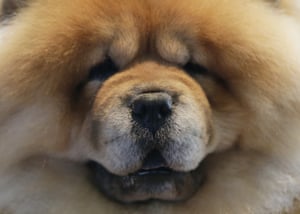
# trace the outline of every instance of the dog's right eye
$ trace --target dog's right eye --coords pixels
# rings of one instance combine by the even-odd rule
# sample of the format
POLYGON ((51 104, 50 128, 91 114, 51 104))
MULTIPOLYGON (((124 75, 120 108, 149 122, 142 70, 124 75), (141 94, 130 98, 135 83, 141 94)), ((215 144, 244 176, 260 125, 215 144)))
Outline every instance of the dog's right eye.
POLYGON ((88 80, 91 81, 95 80, 98 81, 103 81, 107 79, 119 71, 118 67, 115 64, 110 58, 107 58, 106 60, 98 64, 97 64, 90 69, 88 80))
POLYGON ((200 65, 196 64, 192 62, 189 62, 183 66, 183 70, 188 73, 188 74, 192 76, 199 75, 206 75, 208 74, 208 70, 204 67, 200 65))

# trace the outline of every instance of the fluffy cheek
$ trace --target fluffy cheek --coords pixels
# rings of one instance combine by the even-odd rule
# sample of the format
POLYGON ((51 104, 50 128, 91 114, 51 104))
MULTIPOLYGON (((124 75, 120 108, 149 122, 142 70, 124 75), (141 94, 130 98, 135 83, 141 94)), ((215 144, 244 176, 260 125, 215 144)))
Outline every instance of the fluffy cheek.
POLYGON ((208 109, 201 103, 196 102, 190 94, 186 94, 185 96, 180 97, 180 105, 178 105, 174 112, 170 126, 169 137, 170 141, 166 146, 164 153, 168 161, 168 165, 175 169, 179 171, 188 171, 196 168, 208 152, 208 149, 211 143, 211 137, 213 133, 211 121, 211 113, 210 109, 208 109))
POLYGON ((235 97, 230 89, 230 86, 226 85, 226 81, 222 84, 218 84, 220 83, 209 77, 198 76, 196 78, 199 83, 203 88, 207 96, 211 106, 212 112, 212 123, 213 135, 208 149, 209 153, 213 152, 220 151, 227 149, 233 146, 237 143, 245 128, 244 128, 247 124, 247 113, 246 109, 235 97))
POLYGON ((138 140, 132 131, 132 122, 130 110, 117 102, 116 102, 108 108, 101 106, 99 106, 93 116, 94 121, 92 125, 92 143, 95 145, 96 153, 90 158, 97 161, 103 165, 107 169, 112 173, 120 175, 125 175, 129 172, 135 171, 139 167, 145 153, 141 145, 136 144, 138 140))

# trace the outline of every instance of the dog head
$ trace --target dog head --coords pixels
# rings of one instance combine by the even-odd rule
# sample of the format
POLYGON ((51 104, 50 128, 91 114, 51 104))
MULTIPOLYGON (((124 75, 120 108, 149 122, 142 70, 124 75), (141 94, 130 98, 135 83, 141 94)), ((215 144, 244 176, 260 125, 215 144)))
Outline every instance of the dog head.
POLYGON ((287 58, 281 51, 283 46, 290 51, 289 57, 294 50, 277 28, 277 23, 285 23, 286 19, 276 19, 274 9, 262 2, 243 1, 233 0, 229 6, 225 1, 145 1, 133 0, 125 2, 117 1, 44 1, 3 1, 4 9, 2 31, 6 33, 0 39, 2 48, 0 56, 1 82, 3 96, 0 100, 3 106, 0 116, 2 121, 13 118, 6 126, 14 130, 17 122, 22 129, 15 134, 2 134, 4 138, 13 145, 24 140, 22 149, 14 145, 10 149, 21 156, 27 156, 40 154, 69 158, 89 164, 93 172, 94 182, 108 196, 123 202, 142 201, 153 199, 176 201, 188 198, 198 189, 203 181, 202 160, 210 154, 231 148, 238 143, 246 147, 260 145, 255 136, 260 136, 260 129, 253 126, 262 118, 257 103, 263 104, 266 97, 281 96, 281 92, 273 88, 276 81, 276 72, 279 62, 275 64, 269 60, 278 57, 283 63, 287 58), (256 133, 251 140, 245 140, 246 132, 256 133), (253 120, 252 126, 247 122, 250 114, 253 120), (11 85, 17 88, 16 93, 11 93, 11 85), (256 13, 263 19, 258 22, 256 13))

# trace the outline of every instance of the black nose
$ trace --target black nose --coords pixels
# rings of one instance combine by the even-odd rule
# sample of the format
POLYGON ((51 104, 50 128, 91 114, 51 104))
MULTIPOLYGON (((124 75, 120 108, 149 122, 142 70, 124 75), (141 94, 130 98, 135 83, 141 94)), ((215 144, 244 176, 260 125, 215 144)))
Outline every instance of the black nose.
POLYGON ((134 98, 131 106, 132 110, 132 115, 133 119, 139 123, 139 125, 143 126, 143 127, 148 129, 152 132, 156 132, 165 121, 171 113, 172 111, 172 97, 166 93, 160 92, 154 92, 152 93, 146 93, 138 95, 134 98))

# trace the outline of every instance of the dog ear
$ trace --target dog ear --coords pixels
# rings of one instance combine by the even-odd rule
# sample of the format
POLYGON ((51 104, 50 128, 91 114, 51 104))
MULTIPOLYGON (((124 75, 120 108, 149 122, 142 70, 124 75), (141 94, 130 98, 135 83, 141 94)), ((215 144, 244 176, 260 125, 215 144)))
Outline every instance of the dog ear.
POLYGON ((0 4, 1 9, 0 11, 1 17, 5 18, 13 16, 17 13, 19 9, 24 7, 25 5, 26 7, 27 0, 0 0, 1 6, 0 4))

